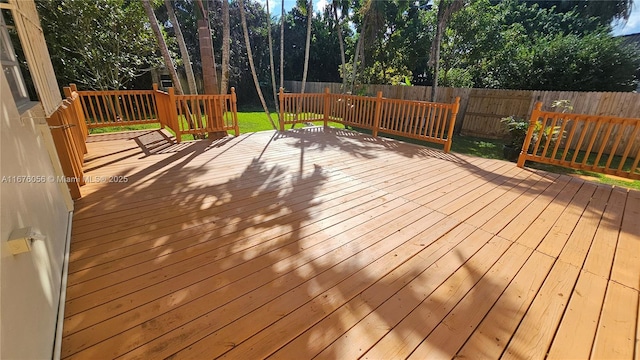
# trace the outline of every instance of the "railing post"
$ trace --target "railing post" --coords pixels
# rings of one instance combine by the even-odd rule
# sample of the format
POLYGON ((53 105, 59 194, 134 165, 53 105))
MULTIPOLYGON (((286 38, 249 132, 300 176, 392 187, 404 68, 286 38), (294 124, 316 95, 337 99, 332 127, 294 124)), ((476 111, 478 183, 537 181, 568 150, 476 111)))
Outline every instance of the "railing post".
POLYGON ((280 86, 279 93, 279 104, 280 114, 279 119, 280 131, 284 131, 284 88, 280 86))
POLYGON ((153 99, 154 99, 155 113, 160 123, 161 127, 162 130, 163 128, 164 130, 166 121, 167 121, 165 111, 161 110, 164 104, 160 105, 160 99, 158 96, 158 90, 159 88, 157 83, 153 83, 152 87, 154 92, 153 99))
POLYGON ((375 138, 376 137, 378 136, 378 132, 380 125, 380 119, 381 115, 382 105, 383 96, 382 91, 378 91, 377 96, 375 102, 375 112, 373 124, 372 134, 375 138))
POLYGON ((449 126, 446 143, 445 142, 444 151, 445 153, 449 153, 451 149, 452 143, 452 138, 456 120, 459 109, 460 103, 460 97, 456 97, 451 110, 451 114, 449 126))
POLYGON ((69 87, 70 87, 72 92, 76 92, 78 91, 77 88, 76 84, 72 83, 71 83, 69 87))
POLYGON ((76 97, 74 100, 72 91, 70 87, 64 87, 63 90, 66 98, 62 102, 67 105, 69 114, 72 118, 73 124, 72 123, 71 133, 74 134, 73 138, 76 144, 76 148, 81 151, 83 155, 87 153, 87 149, 85 141, 88 134, 85 126, 86 126, 84 115, 81 105, 79 104, 80 98, 76 93, 76 97))
POLYGON ((176 142, 181 144, 181 137, 180 120, 177 113, 176 106, 177 106, 176 101, 175 91, 173 87, 168 87, 169 101, 169 111, 170 121, 174 124, 173 129, 176 135, 176 142))
POLYGON ((236 137, 240 135, 239 125, 237 115, 237 98, 235 90, 235 87, 231 87, 231 100, 232 112, 232 116, 234 127, 235 135, 236 137))
POLYGON ((517 165, 518 167, 523 168, 526 160, 525 161, 526 157, 533 133, 541 111, 543 103, 541 102, 537 102, 533 111, 530 118, 529 127, 523 145, 521 152, 518 158, 517 165))
POLYGON ((330 90, 327 86, 325 89, 324 102, 324 130, 326 131, 328 128, 328 124, 330 109, 330 90))

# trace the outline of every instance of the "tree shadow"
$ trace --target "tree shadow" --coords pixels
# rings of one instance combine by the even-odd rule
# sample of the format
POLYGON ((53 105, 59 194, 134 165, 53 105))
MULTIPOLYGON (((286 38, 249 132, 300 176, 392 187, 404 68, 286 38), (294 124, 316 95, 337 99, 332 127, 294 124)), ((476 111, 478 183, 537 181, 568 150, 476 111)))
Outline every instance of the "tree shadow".
MULTIPOLYGON (((376 318, 375 326, 385 329, 384 337, 393 327, 398 337, 427 336, 448 324, 439 322, 454 313, 472 313, 486 299, 480 294, 500 294, 506 285, 491 277, 491 263, 473 260, 480 252, 491 253, 492 234, 483 234, 475 246, 479 249, 462 254, 455 244, 442 254, 446 241, 464 241, 462 219, 447 223, 444 215, 433 211, 419 216, 413 214, 422 207, 380 190, 361 185, 323 165, 324 153, 334 150, 345 151, 353 162, 376 158, 383 151, 392 151, 402 158, 435 157, 472 169, 478 176, 514 186, 531 186, 526 182, 514 183, 468 161, 465 157, 385 139, 378 139, 343 130, 329 130, 328 134, 316 128, 174 145, 160 134, 149 133, 129 139, 143 150, 130 150, 136 154, 124 158, 119 150, 97 157, 87 172, 127 177, 128 182, 97 185, 78 202, 74 220, 62 356, 105 357, 212 357, 228 353, 229 358, 247 351, 263 351, 262 355, 273 354, 295 342, 304 345, 294 356, 310 357, 325 349, 327 357, 341 357, 330 345, 355 325, 336 317, 330 326, 319 326, 345 304, 358 303, 358 316, 376 318), (445 286, 450 274, 444 273, 438 283, 435 278, 440 266, 460 262, 459 281, 467 287, 453 300, 445 286), (434 217, 446 222, 440 234, 432 230, 434 217), (408 305, 400 312, 395 309, 399 299, 408 305), (327 345, 312 353, 320 338, 327 345), (482 283, 479 294, 470 290, 482 283), (434 327, 427 332, 423 319, 434 327)), ((494 311, 513 314, 518 308, 505 300, 494 311)), ((431 342, 425 341, 445 353, 451 348, 450 342, 431 342)))

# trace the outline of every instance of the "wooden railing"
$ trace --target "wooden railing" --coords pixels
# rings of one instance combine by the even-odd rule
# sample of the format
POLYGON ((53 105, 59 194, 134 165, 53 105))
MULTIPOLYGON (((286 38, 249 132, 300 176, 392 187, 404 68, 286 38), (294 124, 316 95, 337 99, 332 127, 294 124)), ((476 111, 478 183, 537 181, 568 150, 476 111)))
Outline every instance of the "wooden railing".
POLYGON ((65 182, 68 186, 73 199, 77 199, 81 197, 80 186, 85 184, 83 169, 83 162, 84 156, 87 152, 86 143, 88 132, 79 94, 71 88, 65 86, 64 91, 66 97, 63 101, 62 105, 47 119, 65 178, 65 182))
POLYGON ((159 122, 155 100, 155 90, 119 90, 117 91, 78 91, 87 123, 88 128, 132 125, 138 124, 155 123, 159 122))
POLYGON ((382 106, 379 98, 341 94, 329 94, 326 88, 325 94, 329 99, 329 120, 340 123, 344 125, 367 129, 373 132, 377 131, 375 119, 377 107, 382 106))
POLYGON ((239 126, 237 116, 237 109, 235 88, 231 87, 231 94, 213 95, 175 95, 173 88, 169 88, 169 120, 165 122, 176 134, 177 142, 181 142, 181 134, 209 134, 217 132, 225 132, 232 129, 237 137, 239 134, 239 126))
POLYGON ((230 94, 216 95, 176 95, 173 88, 169 88, 168 92, 160 91, 155 83, 152 90, 96 91, 77 91, 75 85, 71 84, 72 90, 77 92, 86 124, 90 128, 159 123, 162 128, 169 127, 176 135, 176 142, 180 142, 184 134, 202 135, 233 130, 237 136, 239 132, 235 89, 233 87, 230 94))
POLYGON ((371 97, 342 94, 331 94, 327 87, 324 93, 301 94, 291 93, 285 93, 281 87, 279 95, 280 109, 280 130, 284 131, 285 125, 314 121, 323 121, 325 126, 330 121, 346 125, 370 130, 374 136, 383 133, 419 140, 443 144, 445 152, 449 152, 451 148, 452 136, 460 99, 456 98, 455 103, 436 103, 382 98, 382 92, 378 92, 377 97, 371 97))
POLYGON ((523 167, 526 160, 578 169, 620 176, 635 179, 640 179, 640 170, 638 166, 640 159, 640 118, 626 118, 550 112, 541 111, 542 103, 536 103, 536 106, 531 115, 528 131, 518 162, 518 167, 523 167))
POLYGON ((300 123, 325 120, 325 94, 312 93, 302 94, 284 94, 283 89, 281 89, 280 96, 280 107, 281 111, 280 118, 280 127, 283 132, 284 126, 288 124, 294 125, 300 123), (287 109, 290 111, 284 111, 281 109, 287 109))

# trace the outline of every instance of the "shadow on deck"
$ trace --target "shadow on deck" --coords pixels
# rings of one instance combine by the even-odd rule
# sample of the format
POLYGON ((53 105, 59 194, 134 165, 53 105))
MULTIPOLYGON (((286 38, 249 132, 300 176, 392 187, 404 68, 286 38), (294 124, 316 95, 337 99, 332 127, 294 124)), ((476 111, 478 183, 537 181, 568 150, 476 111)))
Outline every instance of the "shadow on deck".
POLYGON ((76 203, 71 247, 62 358, 166 358, 260 358, 270 356, 277 358, 483 358, 602 357, 633 358, 637 340, 640 237, 640 193, 586 182, 567 176, 516 168, 513 163, 464 156, 338 129, 311 128, 284 132, 261 132, 217 140, 175 144, 161 130, 91 136, 84 174, 95 180, 84 187, 85 196, 76 203))

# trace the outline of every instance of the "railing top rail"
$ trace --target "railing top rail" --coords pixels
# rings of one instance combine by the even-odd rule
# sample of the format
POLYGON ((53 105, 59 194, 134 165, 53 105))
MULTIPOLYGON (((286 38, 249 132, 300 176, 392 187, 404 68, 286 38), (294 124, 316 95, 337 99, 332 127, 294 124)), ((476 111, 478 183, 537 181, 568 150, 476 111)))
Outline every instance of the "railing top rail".
MULTIPOLYGON (((365 96, 349 94, 339 93, 306 93, 302 94, 298 93, 281 93, 278 95, 288 98, 295 98, 320 97, 328 95, 333 98, 344 99, 351 99, 372 101, 376 101, 378 98, 371 96, 365 96)), ((406 104, 415 104, 439 107, 446 108, 452 108, 455 104, 455 102, 449 103, 430 102, 428 101, 413 100, 395 99, 382 97, 381 100, 387 102, 399 103, 406 104)))
POLYGON ((153 94, 155 90, 84 90, 76 92, 80 95, 123 95, 130 94, 153 94))
POLYGON ((622 117, 607 115, 582 114, 580 113, 564 113, 558 112, 537 110, 537 116, 544 117, 573 118, 582 120, 593 119, 610 119, 610 121, 629 121, 627 120, 636 121, 640 121, 640 118, 622 117))
POLYGON ((181 95, 175 95, 175 97, 180 99, 197 100, 219 99, 223 98, 224 99, 230 99, 232 98, 232 94, 200 94, 196 95, 192 94, 185 94, 181 95))
POLYGON ((280 95, 286 97, 310 97, 321 96, 325 96, 325 93, 302 93, 304 94, 298 93, 282 93, 278 95, 280 95))

